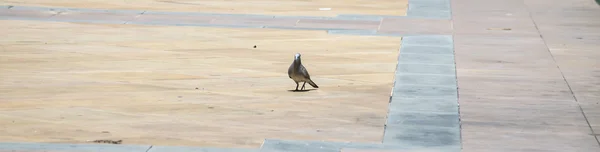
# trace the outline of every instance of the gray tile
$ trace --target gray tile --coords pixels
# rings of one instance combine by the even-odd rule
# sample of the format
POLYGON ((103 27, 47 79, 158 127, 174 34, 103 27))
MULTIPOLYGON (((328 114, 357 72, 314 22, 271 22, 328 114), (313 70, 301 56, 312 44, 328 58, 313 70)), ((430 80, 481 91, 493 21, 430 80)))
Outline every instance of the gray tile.
POLYGON ((333 30, 346 30, 348 29, 340 28, 328 28, 324 27, 326 28, 316 27, 293 27, 277 26, 264 26, 264 28, 276 29, 280 29, 295 30, 328 30, 326 31, 333 30))
POLYGON ((9 19, 13 18, 17 19, 22 18, 27 18, 36 19, 34 18, 43 19, 47 19, 53 15, 52 13, 43 12, 39 11, 26 10, 22 10, 4 9, 0 9, 0 18, 9 19))
POLYGON ((234 28, 264 28, 264 26, 260 26, 244 25, 223 25, 213 24, 195 23, 175 23, 157 22, 138 22, 132 21, 134 22, 128 22, 127 24, 146 25, 161 25, 180 26, 191 26, 210 27, 215 27, 234 28))
POLYGON ((395 85, 434 85, 452 87, 456 87, 457 83, 456 82, 456 77, 453 75, 431 75, 411 74, 399 74, 395 76, 395 85))
POLYGON ((452 47, 446 46, 429 46, 409 45, 403 45, 401 48, 400 54, 401 53, 405 53, 424 54, 434 54, 453 55, 454 53, 454 51, 452 47))
POLYGON ((338 145, 328 144, 311 144, 310 142, 306 141, 290 141, 282 140, 266 139, 263 144, 261 148, 261 151, 283 151, 304 152, 337 152, 342 148, 338 145))
POLYGON ((451 18, 451 14, 450 11, 434 11, 421 10, 417 11, 410 11, 409 10, 408 15, 412 17, 427 18, 432 18, 447 19, 451 18))
POLYGON ((429 74, 450 75, 455 75, 455 66, 453 65, 439 65, 419 64, 398 64, 396 71, 396 74, 429 74))
POLYGON ((135 19, 135 14, 110 13, 99 12, 101 13, 93 12, 92 13, 86 12, 74 12, 70 13, 64 14, 59 14, 52 17, 50 18, 55 21, 76 22, 98 23, 102 23, 103 22, 117 24, 122 24, 128 21, 135 19))
POLYGON ((76 152, 104 152, 108 151, 113 152, 145 152, 151 146, 143 145, 120 145, 98 144, 68 144, 46 143, 0 143, 0 151, 52 151, 71 152, 69 151, 76 152))
POLYGON ((446 99, 453 99, 457 98, 457 88, 455 87, 450 87, 432 86, 410 85, 396 85, 393 90, 394 90, 392 98, 396 97, 405 98, 425 98, 446 99))
POLYGON ((445 113, 458 113, 458 104, 457 99, 419 99, 401 98, 397 97, 397 98, 392 97, 389 109, 389 113, 396 112, 422 112, 445 113))
POLYGON ((387 126, 385 131, 384 140, 383 139, 384 144, 394 144, 407 147, 407 148, 430 147, 448 147, 443 151, 453 151, 460 152, 460 131, 459 127, 449 127, 427 126, 405 125, 400 126, 387 126))
POLYGON ((274 26, 291 27, 295 26, 296 22, 298 21, 298 19, 278 18, 279 19, 271 18, 258 18, 238 17, 220 17, 216 18, 211 22, 212 24, 225 25, 248 25, 269 26, 274 26))
POLYGON ((200 147, 196 147, 176 146, 154 146, 147 152, 258 152, 261 150, 259 149, 237 148, 216 148, 200 147))
POLYGON ((402 149, 405 148, 400 146, 394 145, 385 145, 378 143, 363 143, 341 142, 314 141, 287 140, 266 139, 261 148, 261 150, 266 152, 273 151, 280 151, 303 152, 339 152, 341 148, 364 149, 402 149))
POLYGON ((401 63, 411 63, 432 64, 445 64, 452 65, 455 63, 454 59, 454 55, 447 55, 427 54, 416 54, 408 53, 404 52, 404 53, 401 52, 398 60, 400 64, 401 63))
POLYGON ((16 20, 33 21, 51 21, 47 18, 43 18, 31 17, 17 17, 7 16, 3 16, 1 13, 0 15, 0 20, 16 20))
POLYGON ((425 36, 416 36, 404 37, 402 40, 402 46, 411 45, 415 45, 434 46, 447 46, 452 47, 453 43, 452 36, 444 35, 427 35, 425 36))
POLYGON ((334 20, 337 18, 335 17, 328 17, 312 16, 273 16, 273 18, 285 18, 302 19, 312 19, 329 20, 334 20))
POLYGON ((106 13, 127 14, 139 14, 145 11, 140 10, 117 10, 109 9, 111 10, 106 9, 102 9, 84 8, 78 8, 58 7, 47 7, 27 6, 14 6, 10 9, 13 10, 19 10, 40 11, 44 11, 67 12, 77 12, 98 13, 106 13))
POLYGON ((407 15, 411 17, 433 18, 440 18, 444 19, 451 18, 450 8, 450 4, 449 0, 410 0, 409 3, 408 7, 407 15))
POLYGON ((444 113, 422 112, 414 112, 400 111, 397 109, 391 109, 388 115, 388 119, 386 125, 387 127, 392 126, 408 126, 412 125, 417 126, 428 126, 449 127, 459 127, 459 116, 458 112, 454 113, 444 113), (391 111, 393 110, 397 110, 399 111, 391 111))
POLYGON ((168 25, 173 24, 210 24, 212 20, 213 20, 217 17, 211 16, 187 15, 174 15, 154 14, 145 14, 138 17, 134 20, 128 23, 143 24, 168 25))
POLYGON ((409 1, 409 9, 411 9, 410 5, 414 7, 411 7, 417 10, 440 11, 450 11, 450 0, 411 0, 413 1, 409 1))
POLYGON ((270 15, 249 14, 233 14, 219 13, 215 13, 195 12, 177 12, 159 11, 147 11, 143 14, 161 15, 165 15, 182 16, 180 15, 186 16, 190 15, 195 16, 205 16, 224 17, 238 17, 265 18, 274 18, 274 16, 270 15))
POLYGON ((306 28, 330 28, 335 29, 333 28, 342 29, 353 29, 370 30, 374 30, 378 29, 380 21, 357 20, 324 20, 304 19, 300 19, 297 23, 295 27, 306 28))

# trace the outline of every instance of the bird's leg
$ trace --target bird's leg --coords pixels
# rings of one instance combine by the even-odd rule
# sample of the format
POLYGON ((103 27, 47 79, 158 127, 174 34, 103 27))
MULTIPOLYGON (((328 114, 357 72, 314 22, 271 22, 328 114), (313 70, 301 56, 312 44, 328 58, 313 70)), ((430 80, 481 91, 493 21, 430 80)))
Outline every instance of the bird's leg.
POLYGON ((304 82, 301 89, 302 90, 306 89, 305 88, 305 86, 306 82, 304 82))
POLYGON ((297 85, 295 91, 298 91, 298 88, 299 84, 300 83, 296 82, 297 85))

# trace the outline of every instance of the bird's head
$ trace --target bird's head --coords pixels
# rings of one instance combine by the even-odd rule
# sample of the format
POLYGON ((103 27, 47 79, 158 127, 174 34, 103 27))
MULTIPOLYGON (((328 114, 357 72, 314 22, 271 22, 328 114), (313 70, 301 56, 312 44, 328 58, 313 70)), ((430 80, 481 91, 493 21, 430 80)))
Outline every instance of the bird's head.
POLYGON ((300 53, 296 53, 295 56, 295 60, 296 60, 300 59, 301 55, 300 53))

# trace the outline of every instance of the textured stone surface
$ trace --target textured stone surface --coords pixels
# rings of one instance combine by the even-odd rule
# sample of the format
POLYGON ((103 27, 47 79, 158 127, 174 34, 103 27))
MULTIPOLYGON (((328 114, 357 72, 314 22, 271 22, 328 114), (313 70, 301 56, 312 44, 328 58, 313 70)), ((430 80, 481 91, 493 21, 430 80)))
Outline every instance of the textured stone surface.
POLYGON ((403 52, 402 54, 401 52, 399 59, 398 58, 399 63, 404 64, 404 63, 413 64, 436 64, 449 65, 453 65, 455 61, 454 60, 454 56, 452 55, 441 55, 429 54, 409 53, 403 52))
MULTIPOLYGON (((167 12, 166 11, 197 11, 198 3, 174 1, 149 3, 143 0, 132 6, 125 1, 112 2, 106 1, 84 7, 120 8, 144 8, 147 16, 135 14, 135 10, 127 11, 77 9, 17 7, 0 9, 0 20, 39 20, 52 21, 52 16, 57 16, 62 22, 194 26, 293 29, 300 30, 326 30, 330 34, 346 34, 360 36, 404 36, 395 77, 395 91, 389 105, 389 123, 383 135, 384 143, 352 143, 317 141, 266 140, 263 150, 328 151, 460 151, 461 133, 464 151, 572 151, 593 152, 600 151, 597 139, 600 118, 598 102, 600 97, 597 81, 598 36, 600 23, 597 17, 600 10, 593 1, 579 0, 523 0, 492 1, 470 0, 411 0, 405 17, 394 15, 382 15, 390 10, 373 7, 374 14, 340 14, 348 4, 331 4, 332 11, 315 11, 316 5, 292 5, 298 7, 309 7, 314 10, 280 11, 270 15, 248 14, 235 14, 236 10, 245 13, 257 10, 217 8, 225 11, 220 13, 167 12), (457 126, 457 95, 460 95, 462 131, 457 126), (60 14, 64 12, 86 12, 79 14, 60 14), (312 13, 329 16, 303 16, 312 13), (165 3, 158 7, 151 3, 165 3), (456 85, 461 86, 457 94, 456 85)), ((154 150, 209 151, 226 151, 230 149, 167 147, 158 147, 154 150)), ((376 64, 351 64, 348 66, 368 71, 381 65, 376 64)), ((351 120, 371 125, 379 123, 370 120, 368 113, 359 119, 351 120)), ((63 6, 61 1, 52 1, 37 6, 63 6)), ((338 54, 326 49, 318 59, 338 54)), ((368 52, 348 59, 371 58, 368 52)), ((224 2, 205 6, 204 11, 229 2, 224 2)), ((298 134, 312 135, 314 130, 299 130, 298 134)), ((250 7, 262 11, 273 11, 268 7, 250 7)), ((37 42, 25 40, 18 45, 31 45, 37 42)), ((66 5, 78 7, 87 0, 66 5)), ((40 1, 27 1, 22 5, 30 5, 40 1)), ((14 49, 17 47, 2 45, 3 49, 14 49)), ((3 124, 9 124, 10 119, 1 119, 3 124)), ((379 2, 373 5, 394 6, 379 2)), ((280 2, 286 4, 269 6, 286 7, 287 2, 280 2)), ((339 68, 343 65, 330 65, 330 68, 339 68)), ((354 48, 363 48, 364 44, 357 44, 354 48)), ((23 61, 10 57, 7 61, 23 61)), ((340 103, 334 102, 326 106, 335 106, 340 103)), ((351 8, 360 11, 367 10, 362 8, 351 8)), ((330 133, 318 129, 318 133, 330 133)), ((324 80, 332 79, 327 75, 324 80)), ((172 39, 181 39, 179 35, 172 39)), ((258 149, 241 149, 253 151, 258 149)))
POLYGON ((0 145, 0 151, 5 152, 11 152, 16 151, 23 152, 21 151, 34 152, 94 152, 104 152, 108 151, 113 152, 146 152, 150 146, 142 145, 119 145, 97 144, 67 144, 45 143, 14 143, 2 142, 0 145))
POLYGON ((445 47, 452 47, 453 45, 453 40, 452 36, 442 35, 433 35, 429 36, 413 36, 405 38, 403 38, 403 45, 406 46, 416 45, 423 46, 445 47))
POLYGON ((383 140, 384 144, 389 144, 400 145, 407 148, 438 147, 448 147, 443 151, 452 151, 456 152, 460 151, 460 131, 459 127, 430 126, 416 125, 399 125, 395 126, 386 126, 386 134, 383 140))
POLYGON ((403 63, 402 64, 398 64, 397 70, 399 74, 428 74, 449 75, 454 75, 455 73, 455 66, 453 65, 439 65, 423 64, 413 63, 409 64, 403 63))
POLYGON ((447 19, 451 18, 450 4, 450 0, 416 0, 409 3, 409 7, 407 12, 407 16, 413 17, 430 18, 436 18, 447 19))
POLYGON ((306 141, 286 140, 282 140, 266 139, 264 143, 261 148, 261 150, 266 151, 287 151, 310 152, 338 152, 342 149, 346 148, 351 149, 366 149, 389 150, 393 149, 398 150, 410 149, 403 145, 392 144, 370 143, 341 142, 319 141, 306 141))
POLYGON ((458 113, 458 106, 456 103, 456 99, 421 99, 399 98, 392 98, 390 106, 390 112, 415 112, 432 113, 447 114, 451 114, 458 113))
POLYGON ((401 53, 405 53, 422 54, 431 54, 450 55, 454 55, 454 52, 452 47, 442 46, 427 46, 409 45, 404 45, 401 49, 401 53))
POLYGON ((122 139, 125 144, 146 144, 176 146, 197 146, 258 148, 265 138, 308 140, 318 140, 322 139, 359 142, 379 142, 383 136, 386 113, 389 101, 389 92, 392 88, 400 41, 400 37, 368 37, 344 35, 330 35, 323 31, 310 31, 259 29, 237 29, 171 26, 152 26, 100 24, 77 24, 60 22, 8 21, 1 25, 5 37, 0 43, 1 49, 0 124, 4 124, 4 129, 0 129, 0 140, 24 142, 58 142, 79 143, 99 139, 122 139), (287 76, 286 71, 296 52, 303 53, 303 63, 320 88, 306 92, 290 92, 296 86, 287 76))
POLYGON ((379 28, 379 33, 385 33, 389 34, 391 33, 414 34, 443 34, 452 35, 452 25, 451 20, 429 19, 424 19, 408 17, 401 18, 397 17, 396 18, 392 17, 388 17, 383 19, 379 28))
POLYGON ((593 111, 598 111, 597 107, 591 107, 578 97, 588 91, 592 91, 594 87, 582 87, 582 81, 588 84, 595 82, 588 78, 594 76, 593 62, 584 59, 575 61, 574 54, 585 56, 595 55, 586 50, 593 48, 592 39, 584 40, 591 35, 598 35, 599 30, 590 28, 597 24, 598 18, 590 15, 600 11, 598 7, 592 8, 593 1, 575 0, 567 1, 553 0, 549 1, 537 0, 480 1, 476 0, 452 0, 457 74, 458 80, 460 109, 462 126, 463 152, 492 151, 577 151, 586 152, 599 151, 600 147, 588 123, 594 116, 593 111), (578 81, 576 77, 585 78, 578 81))
POLYGON ((390 105, 383 143, 388 144, 401 145, 408 148, 443 147, 444 151, 460 151, 461 147, 459 114, 458 111, 456 79, 452 46, 453 46, 451 37, 445 36, 412 36, 408 37, 404 37, 396 72, 395 83, 390 105), (403 54, 406 46, 411 47, 409 52, 415 52, 403 54), (425 53, 416 51, 420 48, 425 48, 425 53))
POLYGON ((2 5, 19 5, 30 6, 53 7, 65 7, 95 9, 112 9, 135 10, 160 11, 200 12, 209 13, 246 14, 262 14, 288 16, 328 16, 332 17, 341 14, 358 14, 381 15, 405 16, 407 9, 408 0, 381 0, 376 3, 371 3, 367 5, 360 1, 335 2, 327 0, 313 0, 309 1, 297 0, 287 0, 283 1, 275 0, 264 0, 248 2, 241 0, 224 1, 218 0, 205 0, 199 1, 177 0, 160 1, 152 0, 138 0, 134 1, 112 0, 83 0, 79 1, 61 0, 50 1, 42 0, 26 0, 28 1, 10 2, 12 1, 3 2, 2 5), (331 10, 320 11, 319 8, 331 8, 331 10))
POLYGON ((195 147, 190 147, 170 146, 152 146, 147 152, 196 152, 258 152, 261 150, 257 149, 251 149, 233 148, 215 148, 195 147))

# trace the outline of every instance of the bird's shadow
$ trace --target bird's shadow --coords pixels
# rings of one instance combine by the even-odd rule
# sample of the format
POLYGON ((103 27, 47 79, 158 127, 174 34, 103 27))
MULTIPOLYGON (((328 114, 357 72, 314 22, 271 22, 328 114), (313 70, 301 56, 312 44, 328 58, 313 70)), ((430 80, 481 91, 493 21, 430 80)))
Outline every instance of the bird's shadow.
POLYGON ((315 89, 306 89, 304 90, 288 90, 288 92, 308 92, 313 90, 317 90, 315 89))

